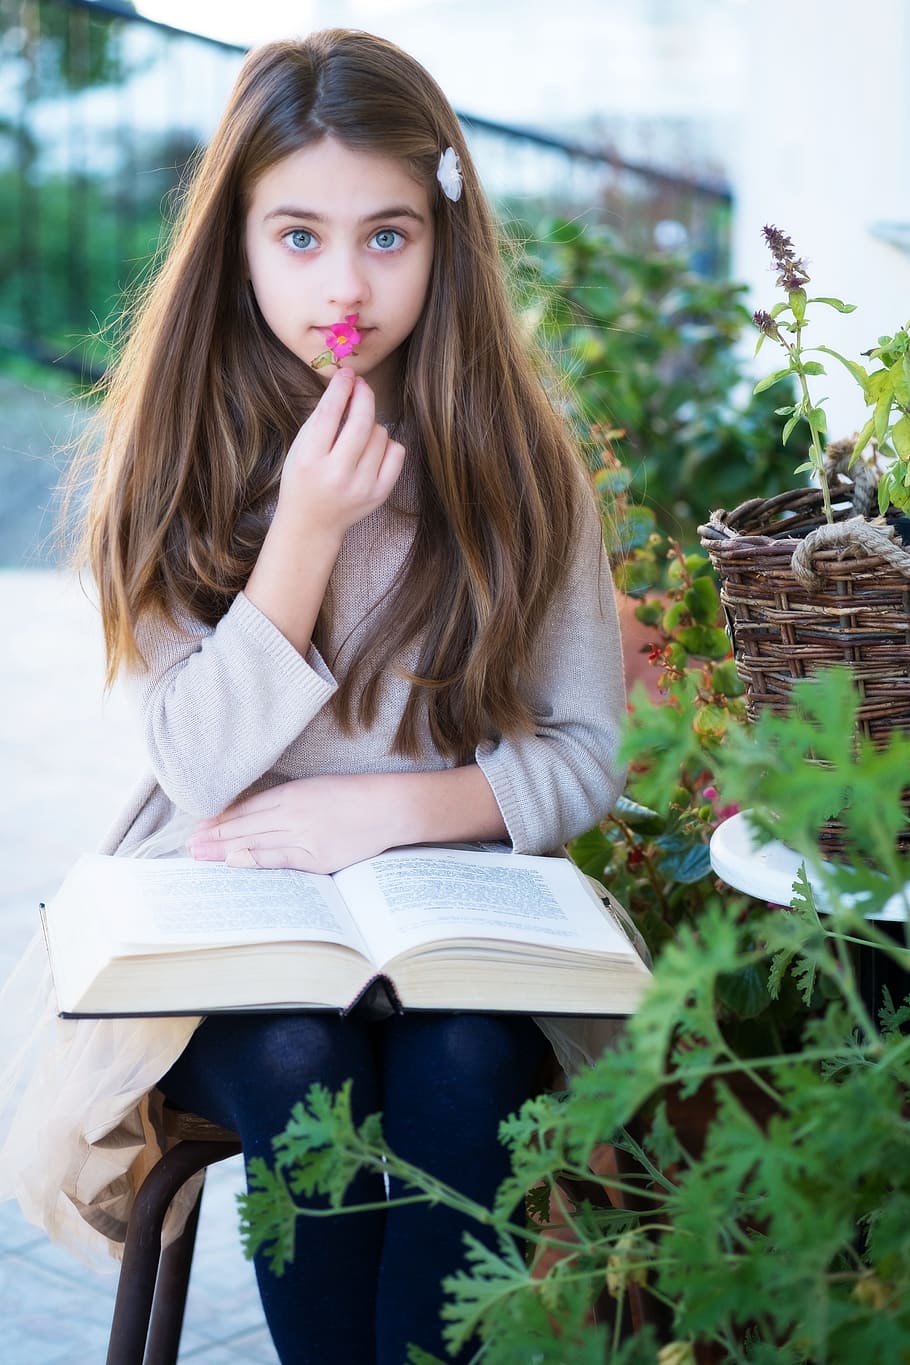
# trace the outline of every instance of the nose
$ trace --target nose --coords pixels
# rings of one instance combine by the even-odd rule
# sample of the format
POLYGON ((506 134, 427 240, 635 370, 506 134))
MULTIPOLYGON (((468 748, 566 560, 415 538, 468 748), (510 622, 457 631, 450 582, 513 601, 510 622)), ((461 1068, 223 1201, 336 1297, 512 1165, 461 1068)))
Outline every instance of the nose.
POLYGON ((326 298, 328 303, 342 312, 358 309, 364 304, 369 296, 369 286, 364 263, 355 251, 340 248, 327 256, 325 284, 326 298))

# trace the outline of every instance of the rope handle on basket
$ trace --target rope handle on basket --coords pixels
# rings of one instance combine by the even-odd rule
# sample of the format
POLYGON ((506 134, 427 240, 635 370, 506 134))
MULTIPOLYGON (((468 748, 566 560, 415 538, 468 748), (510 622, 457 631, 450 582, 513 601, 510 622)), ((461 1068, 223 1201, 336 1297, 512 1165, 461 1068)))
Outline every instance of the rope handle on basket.
MULTIPOLYGON (((877 504, 878 475, 874 468, 860 460, 853 466, 852 454, 856 441, 854 437, 828 443, 825 453, 825 472, 831 484, 835 484, 840 474, 850 481, 849 496, 857 515, 839 523, 821 525, 810 532, 795 548, 791 560, 792 572, 803 587, 810 592, 820 586, 821 578, 814 568, 813 556, 820 549, 837 546, 858 548, 872 557, 877 556, 910 580, 910 555, 904 547, 893 540, 894 528, 868 518, 877 504)), ((757 505, 753 500, 729 513, 721 509, 711 513, 708 523, 698 528, 699 535, 707 539, 735 539, 742 533, 731 528, 728 519, 736 523, 743 513, 757 505)))
POLYGON ((809 533, 795 548, 791 560, 791 567, 794 575, 803 587, 810 591, 820 586, 821 576, 814 570, 813 557, 817 551, 836 546, 859 548, 871 557, 879 557, 910 580, 910 556, 904 548, 893 540, 894 528, 870 522, 860 515, 839 523, 821 525, 809 533))

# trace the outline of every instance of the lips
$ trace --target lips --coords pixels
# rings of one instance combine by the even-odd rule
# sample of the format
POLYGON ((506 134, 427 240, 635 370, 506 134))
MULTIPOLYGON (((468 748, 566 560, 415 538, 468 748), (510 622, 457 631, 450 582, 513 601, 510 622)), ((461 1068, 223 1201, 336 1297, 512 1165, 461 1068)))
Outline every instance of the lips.
MULTIPOLYGON (((323 335, 330 330, 330 325, 315 324, 311 329, 323 335)), ((375 330, 377 328, 364 326, 358 323, 356 329, 362 336, 375 330)))

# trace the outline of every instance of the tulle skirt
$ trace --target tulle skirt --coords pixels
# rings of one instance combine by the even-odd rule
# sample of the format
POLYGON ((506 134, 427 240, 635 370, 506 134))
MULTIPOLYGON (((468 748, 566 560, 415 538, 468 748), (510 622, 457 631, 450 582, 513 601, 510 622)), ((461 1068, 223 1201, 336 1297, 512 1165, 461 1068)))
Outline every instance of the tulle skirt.
MULTIPOLYGON (((160 1098, 153 1087, 180 1055, 200 1021, 199 1017, 59 1019, 43 934, 38 931, 0 991, 0 1018, 3 1022, 0 1061, 0 1199, 17 1198, 25 1217, 83 1260, 101 1267, 119 1255, 133 1198, 144 1175, 165 1148, 161 1132, 160 1098)), ((186 831, 187 819, 173 820, 133 850, 130 856, 167 856, 180 850, 186 831)), ((165 1226, 166 1241, 179 1232, 198 1187, 198 1178, 175 1202, 165 1226)))
MULTIPOLYGON (((0 992, 4 1055, 0 1056, 0 1199, 16 1198, 25 1216, 81 1259, 98 1266, 119 1256, 135 1191, 164 1148, 158 1081, 179 1057, 200 1021, 199 1017, 59 1019, 43 936, 38 932, 0 992)), ((587 1066, 614 1040, 623 1022, 596 1018, 540 1018, 536 1020, 553 1047, 559 1064, 568 1075, 587 1066)), ((129 852, 131 856, 168 856, 182 850, 187 821, 178 817, 129 852)), ((170 1210, 164 1231, 165 1241, 179 1233, 202 1176, 187 1185, 170 1210)))

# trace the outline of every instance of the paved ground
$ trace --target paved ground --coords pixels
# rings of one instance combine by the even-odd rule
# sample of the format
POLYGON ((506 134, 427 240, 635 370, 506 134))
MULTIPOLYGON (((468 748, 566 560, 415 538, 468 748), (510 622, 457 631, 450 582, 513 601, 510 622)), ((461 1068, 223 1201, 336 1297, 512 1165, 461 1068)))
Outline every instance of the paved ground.
MULTIPOLYGON (((142 766, 141 748, 125 699, 116 693, 102 702, 100 636, 96 614, 71 574, 54 566, 52 492, 61 464, 55 449, 69 438, 74 420, 72 406, 59 396, 50 399, 0 376, 0 609, 4 638, 0 691, 0 981, 34 931, 37 902, 51 894, 77 853, 95 846, 142 766)), ((84 1268, 24 1221, 15 1205, 0 1205, 0 1312, 2 1365, 103 1365, 116 1279, 84 1268)), ((233 1199, 242 1179, 238 1159, 213 1169, 207 1184, 180 1359, 215 1365, 274 1365, 277 1359, 265 1328, 251 1266, 241 1257, 233 1199)), ((3 1047, 3 1022, 0 1018, 0 1055, 3 1047)))

